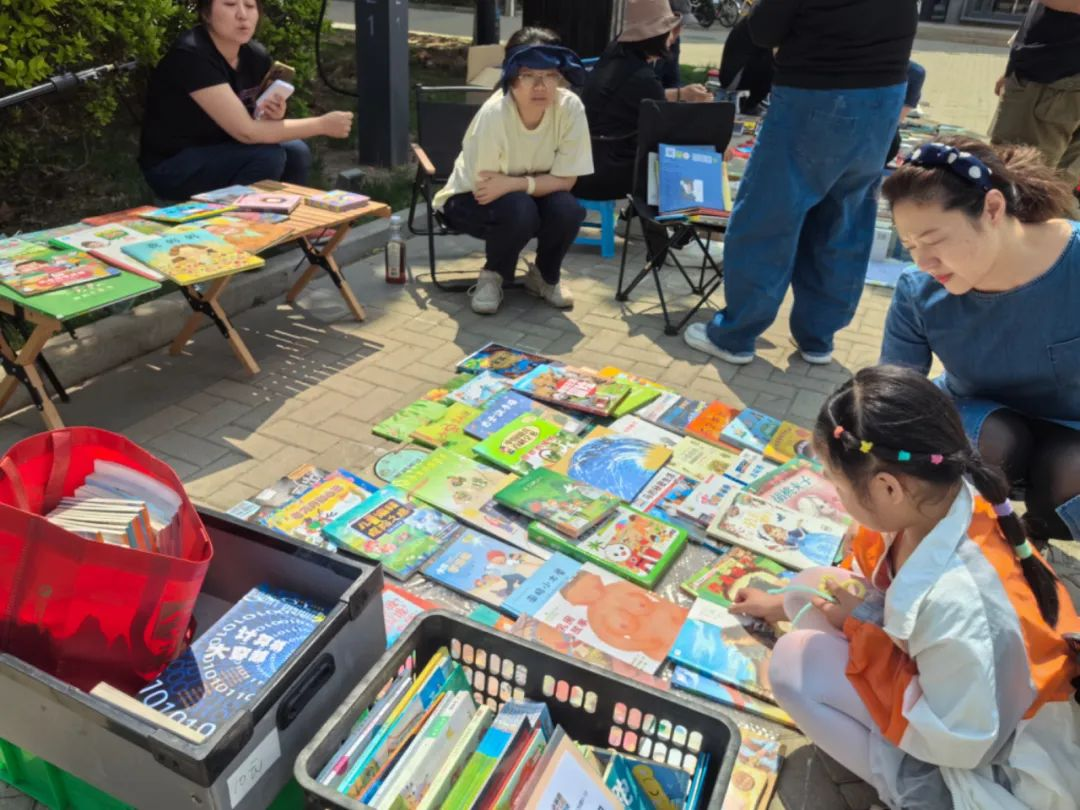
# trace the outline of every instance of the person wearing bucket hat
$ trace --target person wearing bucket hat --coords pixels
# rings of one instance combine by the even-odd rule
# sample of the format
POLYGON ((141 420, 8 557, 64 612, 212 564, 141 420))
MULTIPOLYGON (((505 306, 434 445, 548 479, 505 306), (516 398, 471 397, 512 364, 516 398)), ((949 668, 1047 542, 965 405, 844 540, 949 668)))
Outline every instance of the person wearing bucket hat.
POLYGON ((594 174, 580 179, 574 191, 581 198, 599 200, 621 199, 631 192, 639 106, 643 100, 712 102, 712 95, 700 84, 665 90, 655 67, 669 56, 669 49, 681 24, 681 16, 672 11, 671 0, 628 0, 624 28, 615 41, 610 43, 587 79, 582 95, 593 139, 594 174))
POLYGON ((581 99, 563 85, 580 85, 586 74, 575 52, 562 46, 557 35, 546 29, 529 27, 516 32, 507 42, 500 87, 479 109, 469 127, 449 181, 435 196, 434 205, 452 228, 485 241, 486 262, 470 292, 472 309, 479 314, 495 314, 502 302, 504 282, 513 281, 521 252, 530 240, 537 239, 536 262, 529 262, 524 284, 527 291, 559 309, 572 308, 573 299, 561 278, 561 265, 586 214, 571 191, 579 177, 593 172, 588 124, 581 99))

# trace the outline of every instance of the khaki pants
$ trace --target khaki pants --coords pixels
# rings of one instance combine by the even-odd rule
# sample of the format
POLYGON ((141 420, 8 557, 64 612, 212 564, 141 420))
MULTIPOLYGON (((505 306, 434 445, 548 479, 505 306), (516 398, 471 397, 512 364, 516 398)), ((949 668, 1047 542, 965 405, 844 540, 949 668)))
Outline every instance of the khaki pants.
POLYGON ((1059 168, 1075 189, 1080 179, 1080 76, 1074 76, 1048 84, 1026 81, 1010 76, 1006 81, 990 130, 992 143, 1019 143, 1035 146, 1043 153, 1049 165, 1059 168))

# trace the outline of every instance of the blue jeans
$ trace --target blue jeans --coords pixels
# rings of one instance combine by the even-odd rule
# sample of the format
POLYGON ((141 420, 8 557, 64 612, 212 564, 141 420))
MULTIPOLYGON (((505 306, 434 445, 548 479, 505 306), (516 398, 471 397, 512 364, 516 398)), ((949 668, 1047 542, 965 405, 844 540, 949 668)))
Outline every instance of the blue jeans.
POLYGON ((167 200, 187 200, 193 195, 237 184, 246 185, 262 180, 278 180, 302 185, 306 184, 312 160, 309 148, 303 140, 294 140, 276 144, 247 144, 232 142, 209 146, 187 148, 144 172, 146 180, 156 195, 167 200))
POLYGON ((800 350, 815 353, 832 352, 834 334, 851 322, 861 295, 873 240, 877 192, 903 100, 905 84, 882 88, 847 90, 811 90, 774 86, 770 108, 740 185, 724 245, 725 309, 715 315, 706 330, 714 345, 733 353, 752 354, 756 340, 774 321, 789 285, 796 296, 789 325, 800 350))
POLYGON ((926 70, 919 64, 913 61, 909 61, 908 66, 908 80, 906 88, 904 106, 914 108, 918 106, 921 99, 922 90, 926 79, 926 70))
POLYGON ((574 240, 587 213, 571 192, 561 191, 541 197, 532 197, 524 192, 510 193, 486 205, 481 205, 471 192, 454 195, 444 205, 443 216, 452 229, 485 241, 486 269, 499 273, 505 281, 513 281, 520 254, 531 239, 537 238, 536 267, 547 284, 557 284, 561 275, 561 264, 574 240))

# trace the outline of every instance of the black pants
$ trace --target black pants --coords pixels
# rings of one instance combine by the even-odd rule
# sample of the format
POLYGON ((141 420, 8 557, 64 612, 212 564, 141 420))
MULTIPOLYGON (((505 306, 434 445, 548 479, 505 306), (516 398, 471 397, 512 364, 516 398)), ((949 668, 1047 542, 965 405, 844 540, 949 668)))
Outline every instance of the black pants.
POLYGON ((446 202, 443 212, 446 222, 453 229, 485 241, 486 260, 485 269, 499 273, 507 282, 513 279, 521 251, 532 238, 538 239, 536 265, 545 282, 549 284, 558 283, 561 273, 561 265, 586 215, 585 210, 571 192, 562 191, 540 197, 532 197, 524 192, 510 193, 487 205, 481 205, 471 192, 455 195, 446 202))

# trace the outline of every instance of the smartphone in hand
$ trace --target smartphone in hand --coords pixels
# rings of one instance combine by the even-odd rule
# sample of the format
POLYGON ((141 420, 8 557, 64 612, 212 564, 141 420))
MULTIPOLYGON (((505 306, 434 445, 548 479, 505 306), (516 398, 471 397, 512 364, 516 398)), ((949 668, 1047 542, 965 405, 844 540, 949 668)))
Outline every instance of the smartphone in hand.
POLYGON ((272 99, 277 99, 284 102, 294 93, 294 86, 287 82, 279 79, 274 81, 258 98, 255 103, 254 110, 254 116, 256 120, 262 119, 262 111, 266 103, 272 99))
POLYGON ((256 97, 261 96, 270 86, 275 81, 280 80, 290 83, 294 82, 295 78, 295 69, 292 67, 280 61, 274 61, 271 67, 261 81, 255 93, 256 97))

